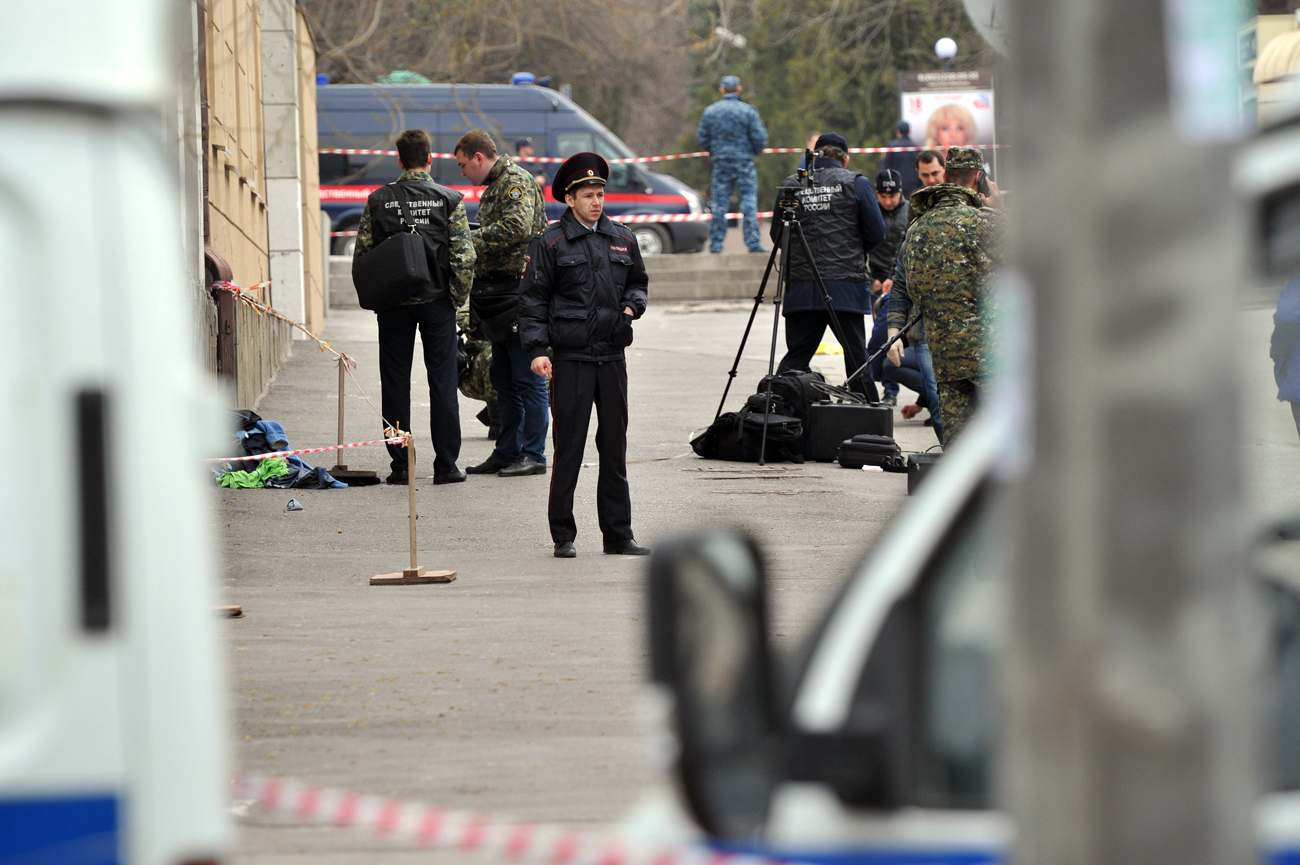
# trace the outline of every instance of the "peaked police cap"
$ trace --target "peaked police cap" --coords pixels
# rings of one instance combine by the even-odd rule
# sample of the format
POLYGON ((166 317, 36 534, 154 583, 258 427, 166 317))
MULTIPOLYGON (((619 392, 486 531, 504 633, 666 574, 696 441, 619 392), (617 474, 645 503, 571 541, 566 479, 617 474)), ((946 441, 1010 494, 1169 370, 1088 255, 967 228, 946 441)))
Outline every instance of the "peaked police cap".
POLYGON ((552 197, 559 202, 564 202, 566 194, 570 194, 583 185, 596 183, 603 186, 607 183, 610 171, 608 162, 598 154, 590 152, 581 152, 570 157, 559 167, 552 184, 552 197))

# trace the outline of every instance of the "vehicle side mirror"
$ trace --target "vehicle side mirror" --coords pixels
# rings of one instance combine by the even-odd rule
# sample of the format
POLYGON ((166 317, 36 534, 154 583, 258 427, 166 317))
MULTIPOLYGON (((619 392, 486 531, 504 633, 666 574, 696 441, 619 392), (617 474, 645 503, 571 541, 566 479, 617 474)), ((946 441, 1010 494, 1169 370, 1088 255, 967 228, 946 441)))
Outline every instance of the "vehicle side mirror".
POLYGON ((687 537, 659 547, 650 564, 650 635, 653 679, 673 693, 679 750, 680 773, 687 802, 701 828, 717 838, 740 839, 751 835, 764 823, 771 794, 780 774, 780 752, 775 715, 771 652, 768 644, 764 569, 754 542, 733 532, 718 530, 687 537))

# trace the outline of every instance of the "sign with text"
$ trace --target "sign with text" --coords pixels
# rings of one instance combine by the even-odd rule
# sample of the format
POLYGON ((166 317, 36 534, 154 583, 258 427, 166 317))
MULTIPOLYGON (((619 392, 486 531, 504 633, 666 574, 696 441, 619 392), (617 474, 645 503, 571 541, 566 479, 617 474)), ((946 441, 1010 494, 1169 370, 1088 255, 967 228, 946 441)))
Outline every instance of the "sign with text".
POLYGON ((937 70, 924 72, 904 72, 899 74, 901 97, 901 117, 910 124, 912 138, 921 145, 946 151, 947 147, 957 145, 994 144, 995 140, 993 74, 988 70, 937 70))

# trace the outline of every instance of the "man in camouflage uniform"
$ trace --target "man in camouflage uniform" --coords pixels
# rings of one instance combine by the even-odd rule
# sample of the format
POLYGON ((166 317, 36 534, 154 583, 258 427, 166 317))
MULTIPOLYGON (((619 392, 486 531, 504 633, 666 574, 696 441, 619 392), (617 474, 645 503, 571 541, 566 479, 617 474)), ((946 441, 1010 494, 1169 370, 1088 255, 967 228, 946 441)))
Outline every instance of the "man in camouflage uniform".
MULTIPOLYGON (((472 284, 476 255, 461 194, 431 180, 432 148, 430 136, 422 130, 406 130, 395 142, 403 172, 397 180, 372 192, 360 219, 354 255, 354 263, 387 238, 408 228, 405 213, 409 213, 414 229, 423 238, 432 280, 398 306, 377 312, 383 421, 410 431, 410 382, 416 331, 420 332, 429 387, 431 432, 435 455, 433 480, 435 484, 463 482, 467 475, 456 466, 461 443, 457 386, 456 310, 465 300, 472 284)), ((387 483, 408 484, 406 448, 389 444, 392 471, 387 483)))
POLYGON ((976 148, 950 147, 945 168, 947 182, 917 190, 909 203, 914 217, 906 235, 904 255, 908 292, 922 314, 937 384, 946 445, 960 433, 975 411, 981 386, 988 372, 989 310, 986 303, 990 279, 999 262, 1005 217, 996 208, 1002 196, 991 181, 987 200, 977 190, 984 166, 982 156, 976 148))
POLYGON ((500 429, 499 413, 496 394, 490 379, 490 369, 492 353, 490 341, 473 338, 471 334, 470 315, 468 302, 457 311, 457 325, 463 340, 459 350, 464 354, 464 358, 458 360, 458 377, 460 393, 467 398, 484 402, 485 406, 475 417, 488 428, 487 439, 494 440, 498 437, 500 429))
POLYGON ((721 253, 727 232, 726 216, 733 190, 739 190, 745 243, 750 252, 763 252, 757 215, 757 178, 754 159, 767 145, 767 132, 756 108, 740 100, 742 89, 738 77, 727 75, 721 81, 722 98, 704 110, 697 132, 697 139, 702 149, 709 151, 713 162, 711 197, 710 253, 721 253))
POLYGON ((523 351, 518 338, 515 310, 530 243, 547 227, 545 204, 540 188, 530 173, 504 154, 498 154, 491 137, 481 129, 471 129, 457 143, 454 153, 463 176, 475 185, 485 185, 476 218, 480 225, 472 234, 477 255, 475 279, 470 302, 470 320, 476 334, 491 340, 490 380, 497 396, 500 425, 496 448, 485 462, 467 469, 470 473, 516 477, 546 473, 545 442, 549 417, 547 380, 530 369, 532 357, 523 351))

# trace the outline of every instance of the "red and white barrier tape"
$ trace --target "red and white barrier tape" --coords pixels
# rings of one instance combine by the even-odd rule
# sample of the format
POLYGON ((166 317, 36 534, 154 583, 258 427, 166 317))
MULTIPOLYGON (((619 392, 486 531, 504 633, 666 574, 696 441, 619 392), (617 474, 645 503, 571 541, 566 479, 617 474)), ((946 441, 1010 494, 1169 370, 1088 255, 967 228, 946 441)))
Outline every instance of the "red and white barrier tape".
MULTIPOLYGON (((624 224, 658 223, 695 222, 707 222, 712 220, 712 214, 656 214, 622 215, 610 217, 613 221, 624 224)), ((358 231, 345 231, 331 232, 331 237, 347 237, 356 236, 358 231)), ((743 213, 726 213, 726 219, 739 219, 743 218, 743 213)), ((771 219, 774 212, 760 212, 756 215, 761 219, 771 219)))
POLYGON ((301 324, 287 317, 270 307, 253 300, 245 295, 249 292, 271 286, 271 281, 267 280, 249 288, 244 289, 232 282, 224 281, 214 282, 213 287, 230 292, 240 301, 261 314, 269 315, 287 323, 300 331, 318 344, 322 353, 327 351, 344 361, 351 368, 355 368, 356 362, 349 356, 332 348, 330 343, 321 339, 301 324))
MULTIPOLYGON (((650 163, 710 156, 708 151, 641 157, 608 159, 611 164, 630 163, 650 163)), ((323 155, 356 155, 397 156, 397 150, 330 148, 317 151, 323 155)), ((918 145, 909 147, 883 147, 849 148, 849 154, 873 154, 880 153, 913 152, 937 148, 918 145)), ((527 163, 562 163, 566 158, 552 157, 512 157, 513 161, 527 163)), ((803 153, 805 148, 765 148, 761 154, 780 154, 803 153)), ((983 150, 1002 149, 1008 145, 995 145, 981 144, 969 146, 983 150)), ((432 153, 434 159, 455 159, 455 155, 446 153, 432 153)))
POLYGON ((301 822, 353 829, 424 848, 443 848, 474 852, 507 860, 533 862, 542 865, 775 865, 779 860, 716 851, 703 846, 653 845, 634 839, 623 839, 412 802, 323 788, 283 779, 240 774, 232 784, 234 798, 252 801, 259 810, 301 822))
POLYGON ((279 451, 256 455, 209 459, 205 462, 216 463, 221 463, 247 461, 260 461, 277 457, 285 457, 295 455, 317 453, 382 444, 405 444, 411 437, 407 435, 400 435, 377 440, 352 443, 330 446, 279 451))

